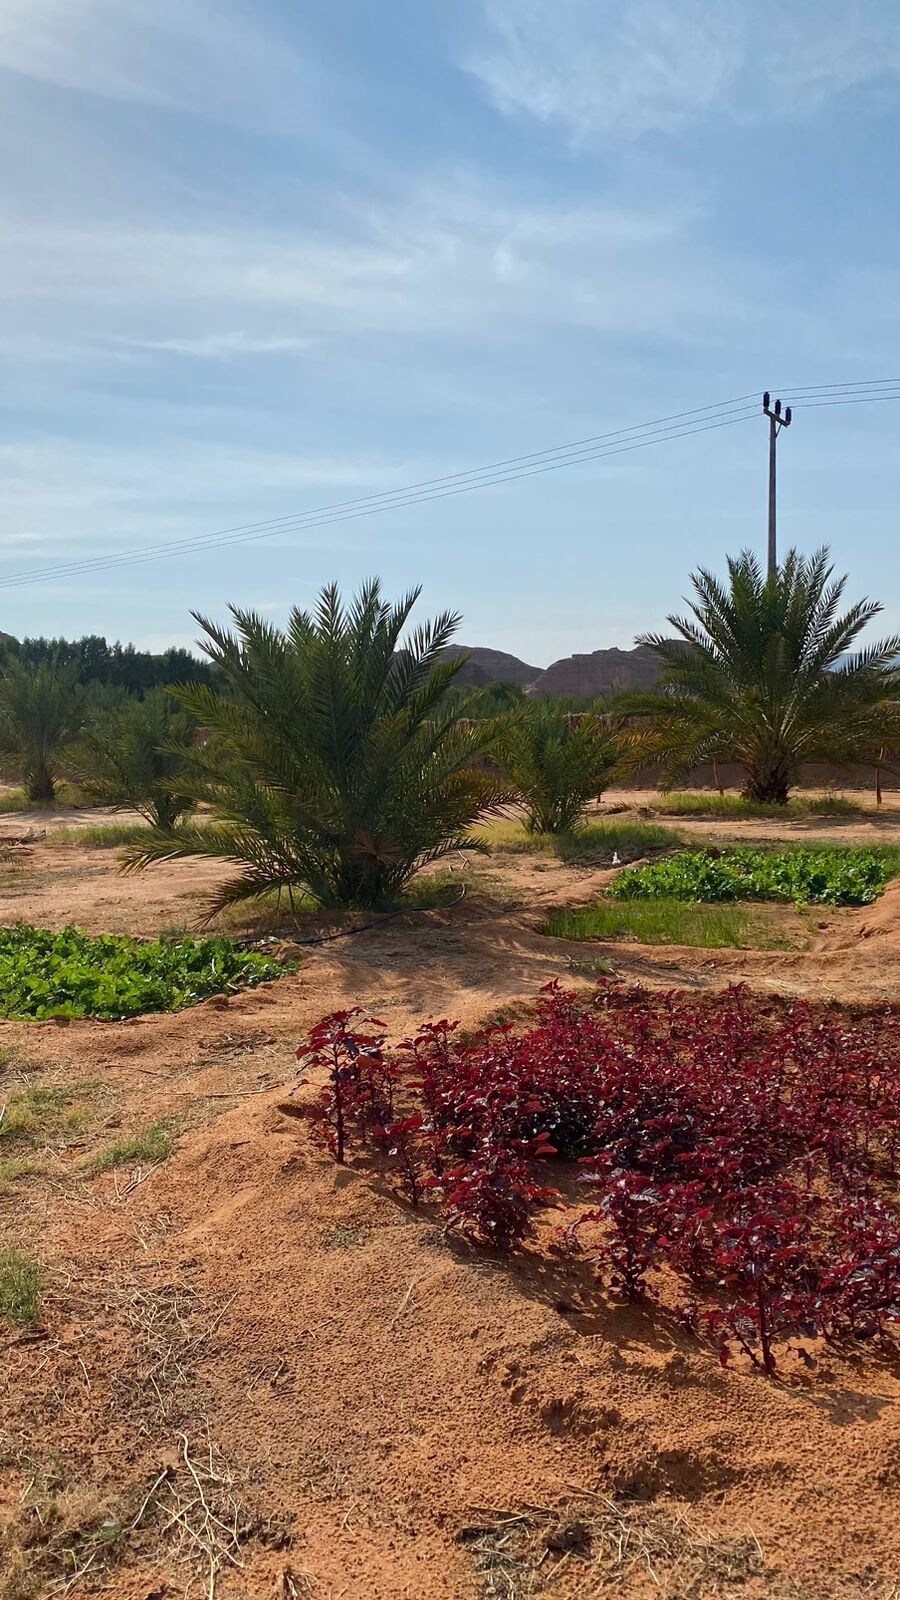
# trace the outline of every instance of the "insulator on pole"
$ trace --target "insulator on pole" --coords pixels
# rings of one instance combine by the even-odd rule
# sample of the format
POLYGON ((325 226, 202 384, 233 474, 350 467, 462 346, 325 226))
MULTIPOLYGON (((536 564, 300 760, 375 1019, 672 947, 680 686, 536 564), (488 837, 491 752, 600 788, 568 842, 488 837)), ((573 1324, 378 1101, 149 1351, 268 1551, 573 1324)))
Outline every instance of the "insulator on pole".
POLYGON ((784 419, 786 424, 790 425, 792 418, 792 409, 789 405, 785 411, 784 419))
POLYGON ((766 391, 763 395, 763 411, 768 410, 770 403, 770 392, 766 391))
POLYGON ((781 415, 781 399, 776 399, 774 406, 774 412, 777 418, 781 415))

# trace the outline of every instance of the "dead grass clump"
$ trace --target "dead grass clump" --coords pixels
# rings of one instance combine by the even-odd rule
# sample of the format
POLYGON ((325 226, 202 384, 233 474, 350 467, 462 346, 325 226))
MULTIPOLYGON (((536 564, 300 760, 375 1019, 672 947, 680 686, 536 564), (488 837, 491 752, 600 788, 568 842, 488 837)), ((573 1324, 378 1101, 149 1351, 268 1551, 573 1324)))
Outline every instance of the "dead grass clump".
POLYGON ((479 1519, 461 1529, 457 1539, 471 1552, 484 1600, 527 1600, 536 1595, 626 1597, 648 1586, 666 1600, 711 1600, 765 1573, 762 1549, 753 1531, 729 1539, 701 1530, 686 1506, 619 1503, 601 1496, 581 1495, 560 1509, 526 1506, 518 1510, 487 1510, 479 1519))
POLYGON ((116 1561, 128 1532, 128 1516, 121 1503, 88 1484, 67 1482, 62 1473, 25 1460, 19 1466, 24 1480, 17 1504, 0 1529, 0 1600, 36 1600, 39 1595, 67 1596, 84 1579, 98 1580, 116 1561))
POLYGON ((178 1468, 166 1472, 160 1480, 156 1509, 162 1517, 159 1533, 173 1543, 176 1560, 194 1568, 203 1580, 205 1593, 214 1600, 219 1572, 226 1568, 242 1569, 241 1545, 254 1532, 252 1519, 236 1494, 234 1476, 223 1454, 212 1442, 207 1426, 204 1436, 194 1445, 185 1433, 179 1434, 180 1456, 178 1468))
POLYGON ((34 1148, 51 1144, 63 1147, 82 1133, 91 1121, 93 1112, 88 1101, 104 1087, 100 1080, 78 1080, 70 1083, 43 1085, 27 1082, 22 1089, 11 1091, 0 1107, 0 1149, 8 1149, 14 1145, 34 1148))

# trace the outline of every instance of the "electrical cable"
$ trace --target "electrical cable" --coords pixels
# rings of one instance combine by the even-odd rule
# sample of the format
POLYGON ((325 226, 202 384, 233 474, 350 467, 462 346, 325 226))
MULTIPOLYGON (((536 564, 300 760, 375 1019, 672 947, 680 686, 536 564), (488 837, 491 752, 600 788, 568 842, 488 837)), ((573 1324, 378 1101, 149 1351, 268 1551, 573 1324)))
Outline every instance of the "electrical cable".
MULTIPOLYGON (((280 518, 240 525, 209 534, 56 564, 0 578, 0 588, 12 588, 131 565, 303 531, 449 497, 558 470, 584 461, 597 460, 727 426, 756 415, 758 408, 744 403, 757 398, 756 392, 670 415, 650 422, 584 438, 567 444, 505 459, 484 466, 413 483, 397 489, 338 502, 280 518)), ((799 409, 865 403, 900 398, 900 378, 831 385, 819 385, 785 391, 786 401, 799 409), (830 398, 809 399, 814 394, 830 398)))

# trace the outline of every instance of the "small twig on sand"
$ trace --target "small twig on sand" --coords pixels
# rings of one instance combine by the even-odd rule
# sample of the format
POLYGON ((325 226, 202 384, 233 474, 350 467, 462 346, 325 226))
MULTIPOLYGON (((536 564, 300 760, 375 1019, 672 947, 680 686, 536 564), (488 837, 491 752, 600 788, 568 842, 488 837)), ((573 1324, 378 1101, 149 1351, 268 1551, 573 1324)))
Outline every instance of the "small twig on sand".
POLYGON ((391 1320, 390 1327, 394 1326, 408 1306, 419 1279, 418 1276, 410 1282, 391 1320))

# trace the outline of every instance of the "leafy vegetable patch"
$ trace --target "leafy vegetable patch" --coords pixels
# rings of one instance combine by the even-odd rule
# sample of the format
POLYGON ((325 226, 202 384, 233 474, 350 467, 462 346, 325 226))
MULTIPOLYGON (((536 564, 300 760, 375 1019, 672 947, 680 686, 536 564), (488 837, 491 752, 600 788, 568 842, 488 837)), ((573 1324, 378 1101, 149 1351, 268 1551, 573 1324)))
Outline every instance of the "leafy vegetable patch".
POLYGON ((173 942, 155 941, 143 942, 125 936, 90 936, 71 926, 56 934, 21 922, 12 928, 0 929, 0 1014, 6 1017, 38 1019, 92 1017, 118 1019, 147 1012, 173 1011, 187 1007, 210 995, 257 984, 281 976, 285 969, 269 957, 243 950, 228 939, 219 937, 197 940, 185 937, 173 942))
POLYGON ((682 851, 621 874, 609 888, 608 895, 618 900, 663 899, 688 901, 771 900, 802 904, 863 905, 873 902, 883 890, 896 865, 889 852, 864 848, 801 847, 772 851, 742 847, 729 848, 718 853, 708 850, 682 851))

